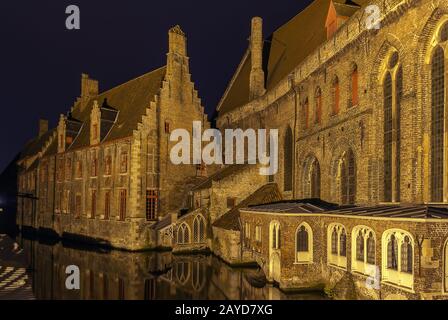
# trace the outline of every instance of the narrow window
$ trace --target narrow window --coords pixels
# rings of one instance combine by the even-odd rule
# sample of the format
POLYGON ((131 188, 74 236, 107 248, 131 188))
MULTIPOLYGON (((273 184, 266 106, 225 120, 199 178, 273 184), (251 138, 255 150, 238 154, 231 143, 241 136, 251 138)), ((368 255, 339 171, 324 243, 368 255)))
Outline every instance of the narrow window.
POLYGON ((322 100, 321 89, 319 88, 317 88, 315 98, 315 105, 316 103, 315 112, 315 124, 321 124, 322 118, 322 100))
POLYGON ((364 238, 362 234, 362 231, 360 230, 357 236, 356 241, 356 260, 359 261, 364 262, 364 238))
POLYGON ((306 226, 301 226, 298 231, 297 236, 297 252, 308 252, 309 250, 308 236, 308 232, 305 227, 306 226))
POLYGON ((351 76, 351 106, 357 106, 359 102, 358 90, 359 82, 358 84, 359 78, 358 73, 358 69, 357 65, 354 65, 353 70, 351 76))
POLYGON ((293 177, 292 173, 293 161, 293 136, 291 128, 288 125, 286 132, 284 142, 284 191, 291 191, 292 189, 293 177))
POLYGON ((308 129, 309 127, 309 102, 307 97, 303 105, 304 113, 304 123, 305 129, 308 129))
POLYGON ((387 245, 387 268, 390 269, 394 270, 398 270, 398 259, 397 254, 398 256, 398 244, 396 239, 394 235, 392 234, 387 245))
POLYGON ((110 155, 106 155, 105 160, 105 167, 104 174, 108 176, 109 175, 111 175, 112 169, 112 157, 110 155))
POLYGON ((443 155, 444 145, 445 93, 445 75, 444 52, 440 45, 435 51, 432 61, 431 71, 432 73, 432 97, 431 130, 431 197, 433 202, 443 202, 443 176, 444 172, 443 167, 444 159, 443 155))
POLYGON ((388 202, 392 202, 392 145, 393 141, 392 136, 393 123, 392 108, 392 78, 390 73, 388 72, 385 79, 384 84, 384 144, 383 142, 384 148, 384 201, 388 202))
POLYGON ((104 219, 107 220, 110 218, 110 207, 111 199, 110 197, 111 193, 110 191, 106 191, 105 194, 105 208, 104 219))
POLYGON ((333 79, 333 89, 332 87, 333 95, 333 115, 337 115, 339 113, 340 107, 340 88, 339 81, 338 77, 335 77, 334 81, 333 79))
POLYGON ((340 236, 340 244, 339 242, 340 249, 340 253, 339 251, 340 256, 345 257, 346 257, 346 234, 345 229, 342 229, 340 236))
POLYGON ((125 151, 124 150, 121 154, 120 163, 120 173, 127 173, 128 169, 128 153, 125 151))
POLYGON ((375 241, 374 236, 372 232, 370 232, 367 241, 367 263, 373 265, 375 264, 375 241))
POLYGON ((333 228, 331 239, 331 253, 337 255, 338 253, 338 234, 336 228, 337 227, 333 228))
POLYGON ((158 194, 157 190, 147 190, 146 195, 146 217, 147 221, 155 220, 157 216, 158 204, 158 194))
POLYGON ((96 215, 96 190, 92 190, 91 197, 91 219, 94 219, 96 215))
POLYGON ((120 221, 124 221, 126 217, 126 209, 127 195, 127 191, 125 190, 120 190, 120 198, 119 215, 119 219, 120 221))
POLYGON ((401 245, 401 271, 407 273, 412 273, 413 271, 413 258, 413 249, 408 236, 405 236, 404 239, 403 243, 401 245))

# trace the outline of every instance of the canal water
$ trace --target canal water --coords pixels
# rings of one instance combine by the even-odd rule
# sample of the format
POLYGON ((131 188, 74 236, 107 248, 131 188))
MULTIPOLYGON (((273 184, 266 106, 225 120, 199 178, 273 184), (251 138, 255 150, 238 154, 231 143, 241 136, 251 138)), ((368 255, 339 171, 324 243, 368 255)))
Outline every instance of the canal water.
MULTIPOLYGON (((12 244, 5 247, 11 247, 15 254, 9 254, 8 259, 3 259, 0 255, 0 263, 3 268, 12 263, 22 270, 26 270, 26 277, 22 279, 22 286, 10 282, 9 286, 22 288, 24 297, 32 296, 36 299, 80 299, 123 300, 190 299, 200 300, 211 299, 250 300, 295 299, 299 300, 314 299, 324 299, 323 295, 316 293, 286 294, 275 287, 260 280, 258 269, 244 268, 232 268, 213 255, 174 255, 170 252, 143 252, 135 253, 113 250, 102 250, 61 242, 51 243, 40 240, 17 239, 17 245, 11 239, 12 244), (66 289, 66 266, 78 266, 80 273, 80 290, 70 290, 66 289)), ((21 298, 19 293, 10 290, 10 297, 21 298)), ((3 292, 0 283, 0 297, 8 298, 8 292, 3 292)), ((0 254, 5 255, 5 249, 0 254)))

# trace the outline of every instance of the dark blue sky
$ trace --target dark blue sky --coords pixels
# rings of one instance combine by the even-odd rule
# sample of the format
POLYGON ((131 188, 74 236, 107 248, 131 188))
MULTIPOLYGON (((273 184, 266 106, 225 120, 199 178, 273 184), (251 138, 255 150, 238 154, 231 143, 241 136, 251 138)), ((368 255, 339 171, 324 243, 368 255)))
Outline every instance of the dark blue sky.
POLYGON ((187 34, 192 76, 208 114, 212 113, 246 48, 250 29, 250 18, 257 15, 264 18, 264 31, 266 36, 294 16, 312 0, 168 0, 162 1, 144 0, 114 1, 99 0, 81 1, 46 0, 32 1, 17 0, 8 2, 2 1, 0 5, 0 61, 1 81, 0 98, 2 114, 0 118, 0 172, 9 163, 26 142, 37 134, 38 118, 50 119, 50 126, 55 126, 60 113, 66 113, 80 91, 80 73, 85 72, 100 82, 100 92, 105 90, 165 64, 167 45, 167 30, 178 23, 187 34), (72 31, 65 29, 65 8, 71 4, 79 5, 81 13, 81 30, 72 31))

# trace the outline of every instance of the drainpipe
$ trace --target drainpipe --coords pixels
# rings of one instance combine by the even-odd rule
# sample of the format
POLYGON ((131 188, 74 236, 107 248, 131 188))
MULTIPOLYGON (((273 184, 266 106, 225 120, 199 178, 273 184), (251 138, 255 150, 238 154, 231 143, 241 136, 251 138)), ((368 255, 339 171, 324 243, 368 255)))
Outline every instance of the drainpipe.
POLYGON ((296 133, 298 129, 297 127, 298 119, 297 120, 298 114, 298 95, 299 93, 296 87, 295 80, 295 74, 293 73, 291 81, 291 88, 294 93, 294 121, 293 142, 293 166, 292 170, 293 178, 292 190, 294 199, 297 195, 296 194, 296 181, 295 177, 296 167, 296 133))

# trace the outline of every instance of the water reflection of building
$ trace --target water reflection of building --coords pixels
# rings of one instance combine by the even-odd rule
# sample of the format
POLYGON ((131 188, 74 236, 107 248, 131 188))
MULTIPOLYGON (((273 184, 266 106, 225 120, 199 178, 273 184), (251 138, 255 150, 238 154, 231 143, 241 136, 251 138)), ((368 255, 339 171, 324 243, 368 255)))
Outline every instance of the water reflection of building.
POLYGON ((288 298, 277 289, 269 286, 258 288, 251 285, 246 276, 247 269, 233 269, 212 255, 173 255, 169 252, 147 252, 133 253, 121 251, 100 252, 64 246, 61 242, 56 244, 44 243, 30 240, 20 239, 32 274, 34 293, 37 299, 75 299, 115 300, 194 299, 200 300, 211 299, 280 299, 288 298), (77 265, 80 270, 80 290, 66 290, 65 283, 67 276, 65 270, 68 265, 77 265))

